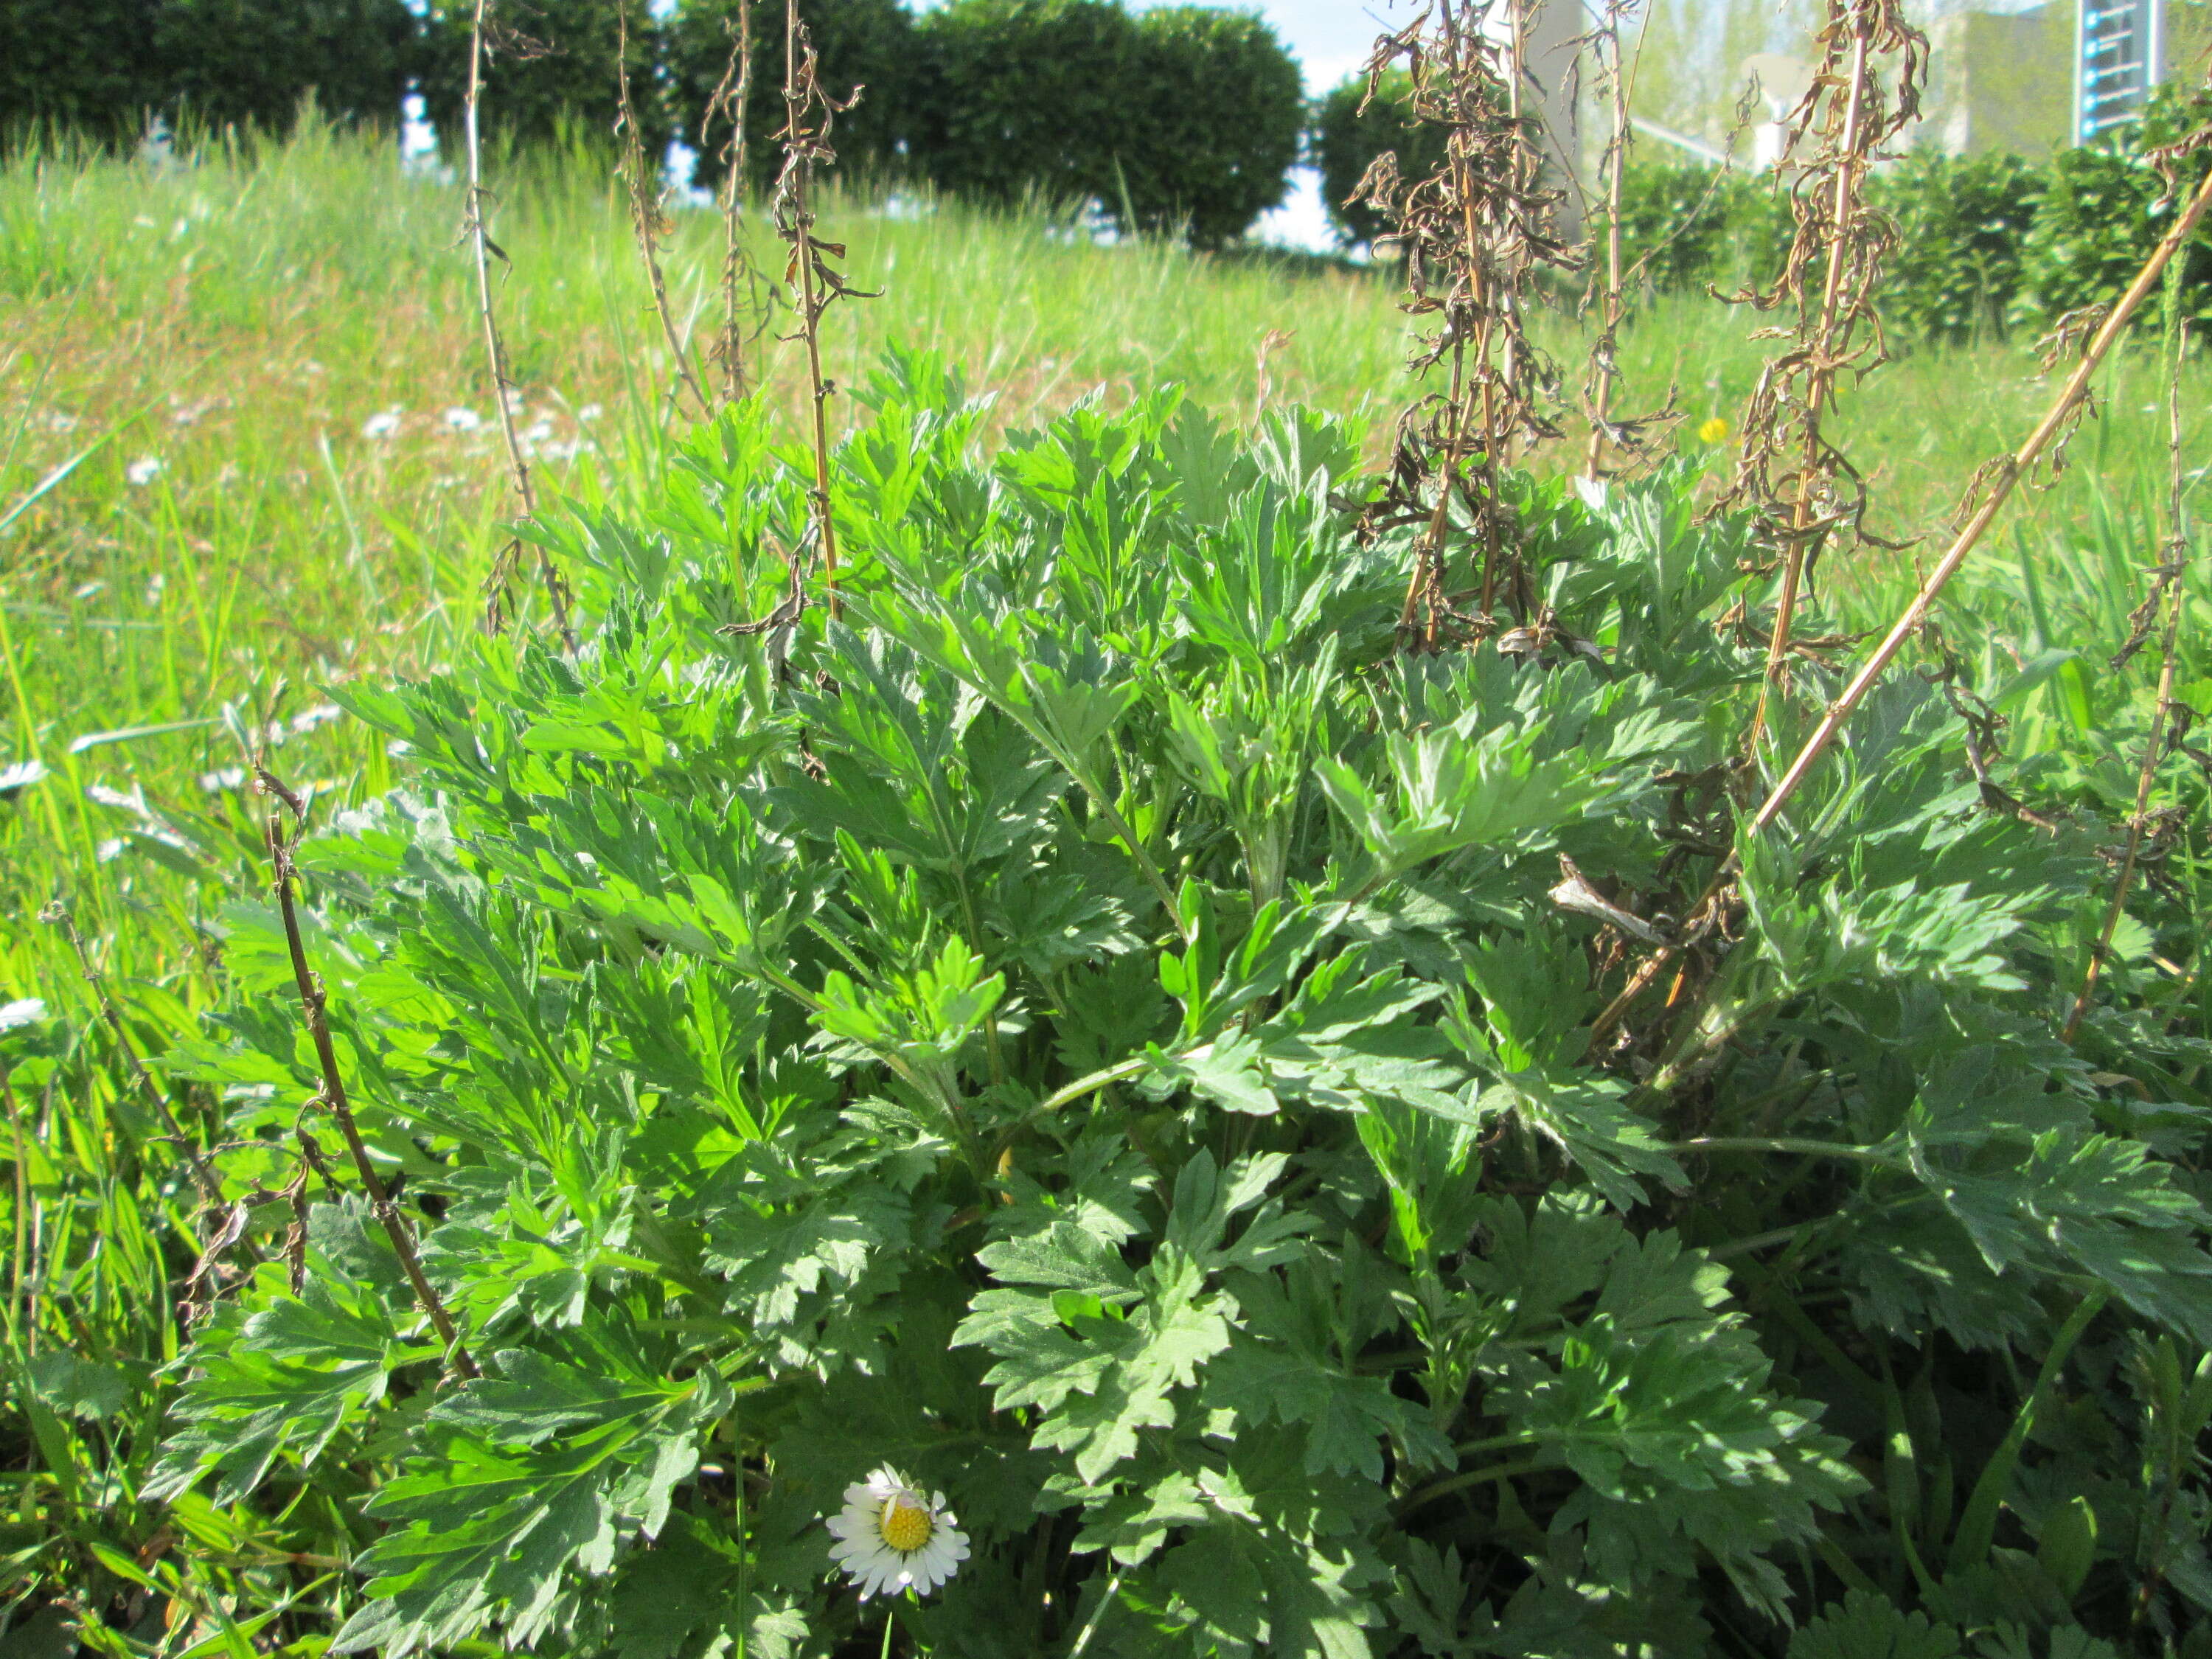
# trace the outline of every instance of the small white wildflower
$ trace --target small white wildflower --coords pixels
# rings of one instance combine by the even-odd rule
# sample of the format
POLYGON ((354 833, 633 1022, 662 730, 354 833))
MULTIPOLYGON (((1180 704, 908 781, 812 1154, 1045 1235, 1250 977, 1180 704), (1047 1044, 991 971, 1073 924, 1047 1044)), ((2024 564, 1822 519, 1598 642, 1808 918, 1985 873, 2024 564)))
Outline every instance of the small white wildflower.
POLYGON ((149 456, 141 458, 131 463, 125 469, 125 478, 133 487, 143 487, 149 483, 162 471, 163 464, 160 459, 149 456))
POLYGON ((507 412, 511 415, 518 417, 523 413, 524 404, 522 395, 519 390, 511 387, 506 389, 502 394, 507 412))
POLYGON ((135 793, 126 793, 101 784, 95 783, 87 786, 86 795, 96 804, 115 809, 143 812, 145 802, 135 793))
POLYGON ((47 416, 48 429, 58 434, 65 434, 75 430, 79 423, 78 417, 69 413, 57 411, 47 416))
POLYGON ((290 729, 294 734, 305 734, 322 726, 343 718, 343 710, 334 703, 322 703, 312 707, 293 718, 290 729))
POLYGON ((198 775, 198 787, 205 793, 212 794, 242 787, 246 780, 243 768, 231 767, 198 775))
POLYGON ((400 410, 397 408, 377 412, 368 418, 362 428, 362 436, 373 441, 388 438, 397 432, 400 423, 400 410))
POLYGON ((472 409, 455 405, 446 410, 443 414, 444 423, 450 429, 460 432, 472 432, 479 429, 483 424, 481 417, 472 409))
POLYGON ((525 441, 541 445, 550 438, 554 428, 550 420, 541 416, 520 434, 525 441))
POLYGON ((969 1553, 967 1536, 956 1528, 941 1492, 926 1497, 887 1466, 876 1470, 866 1481, 847 1487, 842 1513, 826 1522, 839 1541, 830 1553, 860 1589, 861 1598, 910 1589, 925 1595, 953 1577, 969 1553))
POLYGON ((398 738, 388 739, 384 750, 388 757, 397 759, 403 758, 412 752, 412 745, 408 740, 398 738))
POLYGON ((0 799, 9 797, 23 789, 40 781, 49 775, 49 770, 41 761, 35 758, 0 767, 0 799))
POLYGON ((96 861, 103 864, 112 861, 125 851, 128 845, 127 839, 121 837, 115 837, 104 840, 98 843, 95 848, 96 861))
POLYGON ((588 422, 600 418, 604 411, 601 405, 596 403, 587 403, 574 411, 577 421, 588 422))

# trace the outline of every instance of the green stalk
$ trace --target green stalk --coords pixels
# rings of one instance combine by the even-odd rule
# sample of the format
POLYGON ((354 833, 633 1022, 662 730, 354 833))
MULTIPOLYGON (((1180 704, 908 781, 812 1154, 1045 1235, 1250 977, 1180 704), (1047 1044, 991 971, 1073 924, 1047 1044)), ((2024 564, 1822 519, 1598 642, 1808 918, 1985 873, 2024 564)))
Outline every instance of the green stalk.
POLYGON ((2033 1388, 2003 1440, 1978 1480, 1946 1559, 1947 1577, 1964 1568, 1982 1565, 1991 1549, 1998 1512, 2039 1411, 2054 1387, 2071 1351, 2108 1298, 2108 1292, 2100 1286, 2088 1291, 2061 1328, 2044 1361, 2033 1388))

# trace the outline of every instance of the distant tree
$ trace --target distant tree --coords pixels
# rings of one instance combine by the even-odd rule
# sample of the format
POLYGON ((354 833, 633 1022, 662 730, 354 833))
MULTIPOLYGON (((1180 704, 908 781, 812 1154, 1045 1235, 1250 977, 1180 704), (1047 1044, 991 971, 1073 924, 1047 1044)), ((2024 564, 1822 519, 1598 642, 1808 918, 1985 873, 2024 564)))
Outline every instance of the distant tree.
POLYGON ((151 52, 155 0, 11 0, 0 6, 0 145, 19 142, 33 127, 65 129, 106 144, 136 137, 162 98, 151 52))

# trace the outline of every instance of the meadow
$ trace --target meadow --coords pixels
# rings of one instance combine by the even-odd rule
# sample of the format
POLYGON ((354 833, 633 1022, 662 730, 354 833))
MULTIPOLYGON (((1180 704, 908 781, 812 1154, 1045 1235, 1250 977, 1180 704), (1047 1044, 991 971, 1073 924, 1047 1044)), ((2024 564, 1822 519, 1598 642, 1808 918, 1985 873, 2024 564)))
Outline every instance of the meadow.
MULTIPOLYGON (((0 661, 8 706, 0 757, 0 1004, 40 1000, 66 1033, 66 1060, 7 1097, 15 1184, 5 1339, 12 1389, 67 1392, 66 1355, 142 1376, 176 1358, 180 1338, 165 1276, 191 1210, 137 1063, 188 1036, 225 996, 223 902, 266 885, 257 806, 241 769, 241 739, 264 741, 289 778, 343 805, 370 799, 402 775, 386 737, 339 711, 328 693, 444 665, 474 633, 510 501, 454 185, 366 141, 310 131, 286 143, 219 147, 188 163, 20 158, 0 170, 0 661)), ((829 370, 848 394, 892 345, 929 349, 992 398, 984 434, 1032 426, 1086 399, 1117 412, 1170 383, 1233 430, 1296 404, 1348 417, 1372 463, 1405 401, 1407 328, 1388 271, 1264 252, 1206 257, 1151 240, 1102 246, 1044 210, 1012 216, 857 191, 824 210, 854 283, 882 295, 838 307, 826 328, 829 370)), ((2063 471, 2019 500, 1939 609, 1940 625, 2012 725, 2007 742, 2100 801, 2125 802, 2150 693, 2148 666, 2110 667, 2155 560, 2169 465, 2164 374, 2148 343, 2118 354, 2063 471)), ((516 415, 546 493, 588 517, 662 490, 688 428, 620 201, 601 163, 583 154, 502 168, 493 233, 509 256, 498 298, 518 386, 516 415)), ((134 1492, 158 1435, 147 1395, 29 1415, 38 1455, 0 1475, 13 1594, 70 1551, 202 1613, 183 1634, 112 1632, 111 1653, 255 1651, 241 1609, 273 1618, 257 1574, 282 1564, 295 1600, 337 1567, 196 1498, 168 1512, 196 1549, 170 1551, 134 1492)), ((1844 392, 1832 432, 1872 482, 1881 532, 1908 544, 1942 533, 1969 477, 2032 424, 2053 389, 2028 340, 1913 349, 1844 392)), ((1717 483, 1732 456, 1727 434, 1765 359, 1751 313, 1698 296, 1640 303, 1623 339, 1624 405, 1672 401, 1681 417, 1669 442, 1717 483)), ((721 227, 712 213, 679 210, 664 252, 675 315, 702 340, 716 323, 721 227)), ((1922 551, 1838 554, 1824 574, 1832 608, 1856 628, 1881 627, 1911 592, 1922 551)), ((797 442, 805 382, 775 316, 753 356, 781 444, 797 442)), ((2212 699, 2203 561, 2190 574, 2177 693, 2201 708, 2212 699)), ((2212 362, 2198 352, 2181 379, 2192 496, 2202 493, 2212 362)), ((1563 310, 1539 327, 1571 380, 1581 373, 1583 326, 1563 310)), ((862 411, 843 394, 831 404, 841 432, 862 411)), ((756 223, 760 264, 778 270, 778 250, 756 223)))
MULTIPOLYGON (((437 662, 455 629, 471 628, 510 499, 453 182, 400 167, 388 145, 312 131, 287 143, 220 146, 193 165, 17 161, 0 174, 0 512, 7 515, 0 623, 12 732, 0 766, 40 761, 54 775, 0 816, 0 893, 11 919, 9 980, 27 988, 47 947, 31 917, 64 895, 128 975, 192 976, 188 901, 170 872, 100 856, 129 824, 89 790, 192 801, 236 765, 236 744, 216 720, 223 704, 284 680, 294 714, 325 703, 315 685, 437 662)), ((1203 256, 1153 241, 1103 246, 1047 212, 1011 216, 899 197, 890 208, 836 199, 824 222, 874 299, 840 309, 828 345, 832 377, 858 384, 890 343, 939 352, 994 398, 998 428, 1024 427, 1086 398, 1121 407, 1141 388, 1174 383, 1226 422, 1249 424, 1264 398, 1354 416, 1378 458, 1406 392, 1407 324, 1388 274, 1297 255, 1203 256)), ((653 478, 689 417, 648 301, 617 184, 600 160, 532 157, 501 185, 495 232, 513 257, 498 290, 526 439, 544 484, 590 497, 653 478)), ((2167 465, 2160 371, 2143 352, 2121 355, 2099 387, 2102 408, 2053 486, 2023 496, 1947 610, 2028 658, 2054 646, 2094 658, 2124 637, 2167 465)), ((2031 426, 2052 390, 2029 339, 1912 350, 1843 397, 1838 429, 1874 486, 1880 532, 1904 542, 1940 532, 1974 471, 2031 426)), ((1621 352, 1627 395, 1680 411, 1674 446, 1725 477, 1730 446, 1698 434, 1734 417, 1765 361, 1755 313, 1700 296, 1663 296, 1637 311, 1621 352)), ((665 254, 675 313, 704 341, 720 319, 720 221, 700 210, 678 213, 665 254)), ((1869 618, 1895 610, 1914 556, 1876 551, 1831 568, 1840 603, 1869 618)), ((386 757, 337 728, 313 737, 317 768, 351 793, 388 787, 386 757)), ((755 347, 770 399, 797 421, 804 370, 778 314, 755 347)), ((1540 325, 1570 380, 1581 373, 1582 331, 1564 307, 1540 325)), ((2185 382, 2188 410, 2212 408, 2212 364, 2196 361, 2185 382)), ((756 259, 773 271, 778 253, 755 216, 756 259)), ((843 398, 830 405, 841 431, 857 413, 843 398)))

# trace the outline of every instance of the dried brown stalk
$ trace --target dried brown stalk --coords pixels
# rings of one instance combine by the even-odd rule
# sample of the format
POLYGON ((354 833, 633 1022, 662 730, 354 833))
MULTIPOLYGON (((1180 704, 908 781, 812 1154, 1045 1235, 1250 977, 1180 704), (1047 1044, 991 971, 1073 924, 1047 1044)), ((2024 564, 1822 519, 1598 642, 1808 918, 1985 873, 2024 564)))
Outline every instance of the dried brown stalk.
POLYGON ((2176 320, 2169 367, 2168 400, 2169 453, 2168 536, 2153 585, 2130 640, 2112 661, 2116 669, 2123 665, 2144 639, 2161 604, 2166 614, 2155 702, 2137 778, 2134 809, 2107 912, 2061 1036, 2070 1043, 2087 1014, 2119 924, 2151 823, 2149 804, 2158 765, 2166 749, 2166 727, 2172 711, 2178 640, 2185 605, 2185 584, 2191 560, 2191 541, 2186 515, 2182 441, 2181 372, 2187 348, 2188 331, 2185 320, 2176 320))
MULTIPOLYGON (((1923 626, 1934 603, 1957 573, 2020 483, 2062 447, 2087 405, 2091 380, 2174 257, 2212 209, 2212 167, 2206 173, 2164 237, 2085 346, 2072 374, 2041 420, 2015 451, 1984 469, 1979 495, 1950 544, 1887 634, 1825 714, 1750 822, 1749 834, 1760 834, 1778 817, 1908 640, 1923 626)), ((1612 1030, 1630 1006, 1671 961, 1676 951, 1669 946, 1649 957, 1593 1024, 1593 1043, 1612 1030)), ((1689 915, 1693 918, 1708 912, 1736 866, 1731 854, 1689 915)))
MULTIPOLYGON (((330 1110, 376 1218, 391 1243, 419 1304, 441 1340, 450 1371, 466 1379, 480 1375, 443 1302, 422 1267, 410 1226, 374 1168, 356 1121, 330 1032, 325 991, 307 962, 295 898, 296 842, 305 828, 307 805, 258 760, 254 766, 258 788, 273 800, 265 823, 265 838, 272 864, 272 880, 304 1018, 316 1054, 321 1079, 319 1103, 330 1110)), ((314 1160, 312 1138, 301 1137, 302 1157, 314 1160)))
POLYGON ((1590 428, 1584 475, 1598 479, 1618 463, 1632 460, 1647 452, 1651 430, 1675 419, 1671 390, 1666 407, 1633 418, 1617 418, 1612 410, 1620 380, 1619 337, 1626 315, 1627 287, 1657 250, 1648 251, 1633 266, 1626 264, 1623 228, 1625 170, 1632 142, 1631 103, 1636 67, 1644 36, 1639 32, 1636 58, 1624 58, 1623 33, 1635 15, 1638 0, 1603 0, 1592 27, 1577 43, 1578 60, 1585 53, 1596 68, 1598 88, 1608 115, 1607 139, 1600 166, 1606 221, 1602 263, 1592 270, 1593 293, 1583 302, 1598 307, 1599 326, 1589 353, 1583 404, 1590 428))
POLYGON ((657 245, 669 230, 665 208, 665 191, 659 183, 654 163, 647 157, 635 116, 628 76, 628 3, 617 5, 617 54, 618 123, 624 138, 624 165, 632 220, 656 315, 674 364, 678 383, 690 392, 703 418, 712 418, 713 406, 693 371, 689 347, 678 328, 669 307, 657 245))
POLYGON ((775 190, 772 210, 778 234, 792 247, 785 283, 797 292, 798 337, 804 348, 809 380, 814 483, 810 492, 813 533, 822 556, 828 607, 832 617, 838 615, 837 554, 830 501, 826 404, 833 389, 823 373, 819 321, 829 306, 840 297, 867 297, 851 289, 830 260, 845 258, 845 248, 815 237, 811 190, 815 169, 836 161, 830 140, 835 117, 850 108, 864 90, 857 87, 842 101, 830 97, 819 84, 817 58, 794 0, 786 0, 785 124, 779 135, 785 157, 775 190))
POLYGON ((724 307, 723 325, 713 356, 722 370, 722 396, 726 404, 747 395, 745 355, 749 343, 758 336, 763 318, 755 268, 743 236, 743 208, 749 176, 748 136, 745 125, 755 63, 751 27, 753 0, 740 0, 728 65, 708 106, 700 132, 700 147, 705 150, 713 123, 720 116, 731 120, 731 136, 721 153, 726 167, 722 210, 726 240, 721 278, 724 307))
MULTIPOLYGON (((534 519, 536 505, 529 465, 523 453, 514 420, 506 349, 496 319, 489 261, 495 257, 507 264, 507 255, 489 236, 485 219, 485 191, 483 183, 480 111, 487 26, 492 0, 475 0, 465 109, 467 173, 463 238, 470 243, 476 276, 479 310, 493 390, 520 519, 534 519)), ((514 537, 501 550, 486 582, 486 626, 495 634, 504 628, 506 592, 523 550, 520 537, 514 537)), ((574 652, 575 641, 569 618, 568 585, 546 549, 538 544, 536 556, 550 614, 566 649, 574 652)), ((544 49, 516 36, 514 40, 518 52, 544 49)))
POLYGON ((1925 617, 1936 598, 1957 572, 2020 482, 2069 432, 2087 398, 2090 380, 2175 255, 2212 208, 2212 169, 2209 171, 2175 222, 2089 342, 2069 380, 2041 421, 2014 453, 1998 462, 1987 480, 1982 499, 1883 641, 1825 714, 1753 818, 1753 831, 1761 830, 1779 814, 1867 693, 1925 617))
POLYGON ((1917 118, 1928 54, 1925 37, 1905 20, 1901 0, 1826 0, 1821 61, 1792 117, 1778 169, 1790 178, 1796 231, 1781 273, 1771 289, 1730 296, 1762 312, 1790 307, 1796 314, 1790 345, 1768 363, 1745 410, 1738 470, 1715 511, 1751 507, 1782 556, 1783 578, 1771 627, 1765 676, 1751 733, 1754 747, 1765 725, 1769 698, 1787 684, 1792 624, 1808 578, 1832 533, 1876 542, 1863 528, 1868 495, 1856 470, 1822 430, 1844 369, 1862 379, 1888 358, 1887 343, 1873 302, 1895 229, 1865 198, 1864 182, 1882 147, 1917 118), (1808 143, 1814 147, 1809 161, 1796 159, 1808 143))
POLYGON ((1523 623, 1534 603, 1498 479, 1520 445, 1560 434, 1546 411, 1558 374, 1527 338, 1525 309, 1529 289, 1541 268, 1571 269, 1575 260, 1555 231, 1559 195, 1540 187, 1540 156, 1521 113, 1522 3, 1507 0, 1505 40, 1493 40, 1483 27, 1492 0, 1438 0, 1405 29, 1381 38, 1366 67, 1370 100, 1381 94, 1382 76, 1401 58, 1407 63, 1414 118, 1446 129, 1445 160, 1429 178, 1409 182, 1399 177, 1395 154, 1381 156, 1354 192, 1399 226, 1389 238, 1407 261, 1407 313, 1437 319, 1437 327, 1417 340, 1408 367, 1418 376, 1442 362, 1451 365, 1449 393, 1422 398, 1401 417, 1382 491, 1362 520, 1367 535, 1407 525, 1421 526, 1400 624, 1406 642, 1434 648, 1449 619, 1474 638, 1494 633, 1500 596, 1523 623), (1476 616, 1464 617, 1445 596, 1443 576, 1455 500, 1463 507, 1480 551, 1476 616))

